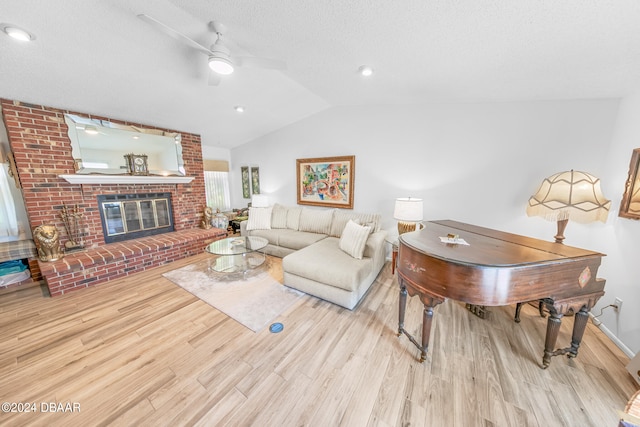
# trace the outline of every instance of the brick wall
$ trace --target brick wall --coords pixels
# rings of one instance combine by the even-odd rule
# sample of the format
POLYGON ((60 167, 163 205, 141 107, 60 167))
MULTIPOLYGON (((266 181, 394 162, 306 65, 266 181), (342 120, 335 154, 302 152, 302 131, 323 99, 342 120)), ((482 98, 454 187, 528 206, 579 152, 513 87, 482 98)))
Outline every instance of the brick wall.
POLYGON ((88 247, 95 247, 104 243, 96 196, 100 194, 166 192, 171 192, 176 231, 198 227, 206 201, 200 136, 168 129, 162 130, 181 133, 186 175, 196 178, 188 184, 141 184, 115 185, 71 184, 57 176, 75 172, 67 126, 63 114, 68 113, 144 128, 149 127, 137 123, 125 122, 106 118, 2 99, 1 103, 4 121, 9 137, 9 143, 14 155, 31 230, 41 224, 54 224, 60 232, 62 244, 68 240, 60 214, 63 204, 72 207, 77 204, 85 222, 85 242, 88 247))
MULTIPOLYGON (((206 201, 200 136, 170 129, 161 130, 182 133, 182 153, 187 176, 195 177, 189 184, 131 184, 121 185, 107 184, 71 184, 58 176, 75 173, 71 144, 64 117, 66 113, 145 128, 150 127, 141 124, 122 121, 100 116, 91 115, 10 100, 0 99, 4 123, 9 137, 9 145, 14 155, 31 230, 42 224, 54 224, 60 232, 62 246, 68 239, 60 214, 64 204, 70 207, 78 206, 79 213, 83 213, 85 246, 90 250, 105 245, 97 202, 97 194, 167 192, 171 193, 176 232, 198 228, 206 201)), ((47 268, 41 266, 43 273, 47 268)))

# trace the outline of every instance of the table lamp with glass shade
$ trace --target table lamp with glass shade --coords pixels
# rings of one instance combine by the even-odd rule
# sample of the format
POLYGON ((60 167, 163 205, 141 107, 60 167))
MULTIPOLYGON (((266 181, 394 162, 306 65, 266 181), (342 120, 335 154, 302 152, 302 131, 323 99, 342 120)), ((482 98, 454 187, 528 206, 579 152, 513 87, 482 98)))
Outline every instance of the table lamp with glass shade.
POLYGON ((548 220, 557 222, 557 233, 554 237, 556 243, 563 243, 564 238, 564 231, 570 219, 579 223, 588 223, 597 221, 606 222, 611 202, 605 198, 601 190, 599 179, 585 172, 571 170, 555 174, 544 179, 537 192, 529 199, 526 211, 528 216, 540 216, 548 220))
POLYGON ((418 222, 423 219, 423 199, 409 197, 407 198, 397 198, 395 204, 394 217, 398 222, 398 233, 401 234, 416 230, 418 222))

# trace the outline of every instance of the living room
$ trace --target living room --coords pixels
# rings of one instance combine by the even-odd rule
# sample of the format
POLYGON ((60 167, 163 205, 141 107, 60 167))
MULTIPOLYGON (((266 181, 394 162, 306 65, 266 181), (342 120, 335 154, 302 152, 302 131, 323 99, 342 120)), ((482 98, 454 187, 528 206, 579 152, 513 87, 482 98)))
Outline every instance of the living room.
MULTIPOLYGON (((32 46, 18 46, 2 33, 3 54, 0 98, 8 100, 201 136, 202 158, 229 161, 230 206, 243 209, 251 200, 242 194, 241 166, 259 166, 261 191, 271 204, 296 205, 296 159, 355 155, 354 212, 378 212, 382 219, 381 228, 392 232, 397 225, 393 214, 396 197, 415 197, 424 200, 424 221, 450 219, 553 242, 556 222, 526 215, 527 202, 547 176, 571 169, 588 172, 600 179, 603 193, 611 202, 606 222, 579 223, 569 220, 563 244, 605 253, 598 275, 606 280, 605 294, 592 309, 609 344, 630 359, 640 351, 640 313, 633 308, 640 302, 640 290, 633 280, 640 233, 637 221, 619 216, 633 150, 639 147, 640 86, 637 82, 640 39, 631 25, 640 12, 634 3, 622 1, 609 9, 574 5, 543 10, 530 5, 509 15, 505 4, 493 2, 507 22, 528 23, 527 16, 547 32, 527 26, 521 32, 543 39, 539 47, 528 51, 514 24, 491 31, 492 15, 467 3, 468 12, 427 10, 467 37, 466 50, 436 56, 408 71, 406 84, 387 61, 384 66, 372 63, 375 73, 366 80, 356 72, 359 66, 377 58, 370 49, 359 51, 345 32, 324 27, 320 40, 326 43, 318 62, 336 46, 326 74, 341 73, 332 87, 324 80, 313 82, 295 58, 299 51, 287 52, 285 45, 268 48, 269 28, 285 40, 293 30, 279 22, 261 22, 260 16, 297 16, 298 28, 313 21, 313 13, 305 10, 281 11, 282 5, 233 6, 201 1, 189 6, 177 1, 141 6, 122 1, 106 5, 95 2, 71 2, 44 13, 35 6, 3 3, 1 20, 32 30, 37 36, 32 46), (254 77, 245 69, 212 87, 207 86, 207 75, 193 64, 206 65, 206 56, 191 51, 135 17, 144 12, 174 26, 191 37, 202 36, 209 19, 223 19, 229 28, 229 37, 262 55, 286 58, 288 69, 282 73, 269 70, 254 77), (50 53, 63 59, 55 62, 41 51, 49 36, 44 21, 43 14, 60 26, 57 36, 68 48, 50 53), (123 27, 136 27, 119 34, 103 27, 119 19, 123 27), (397 89, 397 103, 384 97, 378 90, 397 89), (87 40, 75 41, 72 28, 86 29, 87 40), (144 56, 147 68, 130 67, 134 56, 144 56), (79 60, 71 47, 81 45, 87 61, 79 60), (417 74, 424 74, 422 86, 408 86, 417 74), (448 74, 447 60, 458 65, 457 74, 448 74), (355 103, 342 85, 352 85, 348 92, 362 95, 355 103), (235 105, 246 105, 244 116, 233 110, 235 105), (611 306, 617 298, 624 302, 617 311, 611 306), (99 46, 102 54, 84 49, 99 46), (105 21, 95 21, 95 15, 105 15, 105 21), (242 76, 251 83, 242 87, 242 76), (462 32, 467 24, 475 30, 462 32), (513 36, 513 46, 504 41, 513 36), (195 22, 200 26, 188 34, 195 22)), ((457 37, 451 29, 446 38, 433 32, 417 33, 422 20, 411 20, 409 11, 375 12, 375 18, 388 12, 390 27, 382 28, 376 19, 371 27, 399 46, 411 39, 434 40, 441 49, 453 47, 444 41, 457 37)), ((332 10, 335 16, 358 17, 353 28, 367 27, 363 5, 332 10)), ((199 207, 189 214, 190 227, 197 227, 199 207)), ((426 13, 416 1, 411 3, 415 13, 426 13)), ((569 364, 564 358, 556 358, 552 363, 569 364)), ((311 53, 300 52, 300 62, 311 53)), ((412 65, 399 60, 399 68, 412 65)))

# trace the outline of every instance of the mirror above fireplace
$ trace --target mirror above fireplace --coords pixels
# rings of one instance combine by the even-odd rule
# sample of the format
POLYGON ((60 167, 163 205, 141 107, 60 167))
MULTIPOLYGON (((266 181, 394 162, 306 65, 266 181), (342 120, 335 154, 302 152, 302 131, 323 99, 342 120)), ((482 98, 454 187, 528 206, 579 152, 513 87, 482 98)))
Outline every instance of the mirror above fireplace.
POLYGON ((182 155, 181 135, 177 133, 169 133, 161 130, 122 125, 103 120, 88 118, 69 114, 65 114, 65 121, 68 127, 68 135, 71 141, 72 153, 76 167, 76 174, 128 175, 126 160, 124 156, 128 154, 146 155, 148 174, 158 176, 185 176, 185 170, 182 155))

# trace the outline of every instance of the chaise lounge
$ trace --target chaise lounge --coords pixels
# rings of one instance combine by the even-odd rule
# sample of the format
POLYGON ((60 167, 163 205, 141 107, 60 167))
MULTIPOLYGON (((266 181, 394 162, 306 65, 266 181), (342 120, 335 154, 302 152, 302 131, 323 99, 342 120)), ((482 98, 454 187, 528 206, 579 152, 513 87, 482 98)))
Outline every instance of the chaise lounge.
POLYGON ((282 262, 285 285, 352 310, 366 293, 378 275, 385 263, 385 243, 386 231, 380 229, 380 215, 343 212, 336 209, 318 209, 294 207, 288 207, 277 204, 268 208, 250 208, 249 219, 241 223, 241 235, 258 236, 267 239, 269 243, 264 250, 267 254, 283 258, 282 262))

